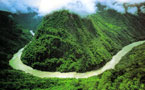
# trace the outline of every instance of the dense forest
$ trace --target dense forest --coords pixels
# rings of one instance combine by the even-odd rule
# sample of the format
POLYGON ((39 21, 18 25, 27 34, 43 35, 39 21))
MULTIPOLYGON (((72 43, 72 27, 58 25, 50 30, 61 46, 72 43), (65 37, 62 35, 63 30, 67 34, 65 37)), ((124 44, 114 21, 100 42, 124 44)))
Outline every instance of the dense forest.
POLYGON ((30 74, 17 70, 12 69, 9 65, 9 61, 16 52, 21 48, 25 47, 21 58, 24 63, 36 69, 46 71, 50 71, 71 72, 69 71, 83 72, 92 70, 97 69, 101 67, 112 58, 112 56, 118 52, 124 46, 136 41, 145 40, 145 14, 136 15, 126 14, 121 14, 111 9, 107 10, 100 9, 100 11, 92 15, 85 17, 81 17, 66 10, 57 11, 44 17, 40 25, 37 29, 34 37, 33 38, 28 29, 32 28, 36 29, 37 28, 33 26, 39 23, 30 25, 24 23, 33 20, 27 17, 23 19, 25 21, 21 21, 24 15, 18 16, 8 12, 0 11, 0 60, 0 90, 145 90, 145 43, 134 48, 127 54, 126 54, 116 66, 115 69, 105 71, 105 72, 100 75, 87 78, 80 79, 70 78, 63 79, 57 78, 42 78, 36 77, 30 74))
POLYGON ((145 39, 145 34, 144 30, 145 26, 145 21, 144 14, 140 14, 140 16, 137 16, 129 14, 121 14, 117 12, 114 10, 108 9, 110 10, 103 10, 92 15, 83 18, 66 10, 58 11, 44 17, 40 26, 39 27, 37 32, 31 43, 28 44, 25 48, 21 57, 23 62, 24 63, 34 68, 35 69, 46 71, 52 71, 69 72, 74 71, 79 72, 83 72, 100 68, 102 66, 111 59, 113 55, 117 53, 122 47, 131 43, 132 42, 145 39))
POLYGON ((1 40, 0 49, 0 57, 1 61, 0 59, 1 66, 0 64, 0 69, 5 69, 9 67, 8 63, 11 58, 12 58, 13 54, 17 52, 18 50, 24 46, 30 41, 32 37, 29 31, 29 30, 23 28, 19 25, 18 25, 14 19, 13 14, 12 14, 8 12, 0 11, 0 42, 1 40))
POLYGON ((145 51, 145 42, 144 44, 134 48, 134 49, 125 56, 122 59, 118 65, 117 65, 115 70, 110 70, 106 71, 102 74, 98 76, 91 77, 86 79, 67 79, 49 78, 41 78, 35 77, 20 71, 10 69, 8 70, 3 70, 0 74, 1 74, 0 85, 1 89, 0 90, 145 90, 145 73, 144 69, 145 64, 144 61, 145 55, 144 57, 145 51))

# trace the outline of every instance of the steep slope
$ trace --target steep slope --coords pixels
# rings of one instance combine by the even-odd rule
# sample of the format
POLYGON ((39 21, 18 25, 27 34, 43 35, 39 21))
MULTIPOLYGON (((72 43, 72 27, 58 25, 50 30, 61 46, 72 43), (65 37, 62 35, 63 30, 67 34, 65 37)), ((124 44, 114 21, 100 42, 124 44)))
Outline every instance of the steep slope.
POLYGON ((107 71, 104 73, 103 73, 101 77, 98 85, 97 90, 107 90, 105 89, 112 90, 117 90, 115 89, 120 90, 144 90, 145 88, 145 62, 144 64, 145 56, 145 43, 141 45, 136 47, 132 50, 127 55, 123 57, 119 64, 116 66, 116 70, 111 70, 107 71))
POLYGON ((59 11, 47 16, 43 19, 43 21, 31 43, 29 43, 23 52, 22 57, 21 57, 24 63, 36 69, 50 71, 59 71, 64 72, 73 71, 82 72, 98 68, 105 64, 108 60, 110 60, 112 56, 124 46, 134 41, 140 40, 145 38, 144 24, 142 18, 136 17, 138 16, 128 15, 124 15, 120 14, 115 11, 111 10, 107 10, 109 11, 104 11, 104 13, 97 13, 86 18, 82 18, 74 14, 70 13, 67 11, 59 11), (138 24, 140 24, 136 27, 133 27, 138 24))
POLYGON ((27 43, 28 43, 29 40, 31 40, 31 35, 28 30, 25 30, 21 28, 18 24, 16 24, 11 13, 2 11, 0 11, 0 42, 1 40, 0 45, 0 57, 1 61, 0 59, 1 66, 0 64, 0 69, 5 69, 9 67, 8 62, 14 53, 18 52, 16 51, 18 50, 22 47, 27 43))

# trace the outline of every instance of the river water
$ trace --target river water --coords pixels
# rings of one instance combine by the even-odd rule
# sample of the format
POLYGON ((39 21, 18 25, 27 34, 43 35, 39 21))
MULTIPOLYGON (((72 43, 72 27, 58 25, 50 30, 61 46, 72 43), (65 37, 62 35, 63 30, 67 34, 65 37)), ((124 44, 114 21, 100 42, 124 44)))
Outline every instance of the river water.
POLYGON ((43 78, 86 78, 99 75, 100 74, 107 70, 112 69, 114 69, 116 64, 118 64, 122 57, 124 56, 136 46, 143 44, 145 41, 137 41, 139 42, 135 42, 126 46, 121 49, 123 50, 120 50, 117 54, 112 57, 112 59, 101 68, 96 70, 89 71, 84 73, 69 72, 65 73, 57 72, 52 72, 42 71, 31 68, 31 67, 24 64, 22 62, 20 58, 23 50, 25 48, 20 49, 16 54, 14 54, 13 58, 9 61, 9 65, 14 69, 24 71, 26 73, 28 73, 35 76, 43 78))

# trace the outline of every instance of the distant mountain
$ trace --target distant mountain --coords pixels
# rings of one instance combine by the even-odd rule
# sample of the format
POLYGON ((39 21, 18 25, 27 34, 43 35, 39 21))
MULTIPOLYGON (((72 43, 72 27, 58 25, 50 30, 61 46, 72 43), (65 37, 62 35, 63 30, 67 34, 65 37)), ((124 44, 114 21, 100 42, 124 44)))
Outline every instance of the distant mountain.
POLYGON ((91 15, 85 18, 82 18, 79 16, 69 12, 69 11, 64 10, 62 11, 58 11, 44 17, 42 22, 37 31, 31 43, 29 43, 23 52, 22 57, 21 57, 24 63, 36 69, 47 71, 55 71, 68 72, 72 71, 83 72, 99 68, 102 66, 111 59, 113 55, 119 51, 122 47, 132 42, 145 39, 145 19, 143 14, 140 16, 136 16, 128 14, 120 14, 113 10, 107 10, 99 12, 93 15, 91 15))
POLYGON ((13 16, 16 22, 20 24, 22 27, 30 30, 34 30, 35 31, 41 22, 42 18, 42 16, 38 16, 38 14, 34 12, 32 13, 28 13, 24 14, 20 13, 18 14, 14 14, 13 16))

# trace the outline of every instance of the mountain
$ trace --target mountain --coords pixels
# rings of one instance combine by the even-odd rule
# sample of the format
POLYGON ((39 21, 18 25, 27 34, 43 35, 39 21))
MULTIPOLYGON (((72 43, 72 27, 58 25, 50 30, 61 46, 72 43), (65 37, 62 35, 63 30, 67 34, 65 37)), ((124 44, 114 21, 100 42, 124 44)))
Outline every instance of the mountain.
MULTIPOLYGON (((18 49, 22 48, 25 44, 29 42, 30 39, 28 39, 30 33, 25 30, 17 24, 15 22, 15 18, 14 20, 10 13, 6 12, 0 12, 0 38, 1 42, 0 47, 0 59, 1 57, 0 64, 1 62, 0 67, 2 69, 0 73, 0 90, 56 90, 145 90, 145 72, 144 68, 145 64, 144 62, 145 58, 145 43, 142 45, 136 47, 130 52, 125 56, 122 59, 118 64, 114 70, 110 70, 106 71, 100 75, 99 76, 95 76, 88 78, 80 79, 68 78, 64 79, 54 78, 40 78, 21 71, 10 68, 8 64, 11 57, 18 49), (18 31, 22 31, 21 33, 18 31), (17 37, 14 39, 12 38, 17 37)), ((102 49, 104 46, 100 46, 105 44, 107 48, 105 48, 108 52, 112 53, 111 55, 115 54, 122 47, 132 42, 145 39, 144 36, 145 31, 144 26, 145 26, 144 19, 144 15, 138 16, 131 15, 127 14, 120 14, 112 10, 107 10, 109 11, 103 11, 87 17, 86 18, 82 18, 78 16, 79 18, 84 20, 84 19, 92 22, 98 35, 96 38, 94 37, 97 41, 95 43, 98 49, 102 49), (116 49, 111 50, 107 47, 109 44, 111 48, 112 47, 116 49), (106 44, 108 39, 112 41, 107 44, 107 45, 106 44), (118 44, 115 46, 113 46, 112 42, 118 44)), ((63 41, 68 39, 69 40, 64 42, 67 42, 71 40, 73 41, 75 37, 77 39, 74 35, 70 33, 68 29, 63 32, 59 31, 60 29, 55 28, 55 24, 54 22, 54 27, 50 27, 50 29, 47 29, 48 27, 43 26, 44 24, 42 22, 42 27, 41 25, 36 35, 33 39, 32 42, 37 42, 35 38, 36 38, 36 36, 43 39, 43 34, 56 37, 60 37, 64 40, 63 41), (69 39, 62 37, 65 33, 70 34, 64 37, 70 37, 69 35, 74 38, 69 39), (43 30, 40 29, 43 28, 43 30)), ((46 25, 48 25, 49 21, 47 21, 47 18, 44 18, 43 22, 46 22, 45 26, 46 25)), ((55 22, 62 21, 55 17, 51 19, 53 20, 57 19, 59 20, 55 22)), ((51 15, 47 15, 52 17, 55 13, 51 15)), ((91 32, 87 30, 87 33, 91 33, 91 32)), ((40 44, 44 45, 44 41, 40 44)), ((75 42, 76 43, 78 47, 80 45, 79 44, 75 42)), ((106 53, 102 56, 106 57, 106 53)), ((69 16, 71 13, 67 12, 69 16)), ((73 26, 72 26, 71 28, 77 28, 73 26)), ((38 42, 37 46, 37 48, 39 44, 41 46, 38 42)), ((46 40, 50 41, 48 38, 46 40)), ((51 39, 55 41, 54 39, 53 38, 51 39)), ((84 21, 81 23, 85 23, 84 21)), ((84 24, 84 26, 88 26, 84 24)), ((31 44, 30 42, 28 46, 31 44)), ((66 24, 68 25, 67 21, 66 24)), ((88 42, 90 42, 89 39, 88 42)), ((81 44, 80 47, 82 47, 81 44)), ((59 13, 61 12, 56 12, 59 13)), ((74 24, 77 25, 79 24, 74 24)))
POLYGON ((42 22, 37 31, 34 38, 33 38, 32 42, 27 45, 24 50, 21 58, 23 62, 24 63, 34 68, 35 69, 46 71, 53 71, 68 72, 72 71, 83 72, 99 68, 102 66, 111 59, 113 55, 119 51, 122 47, 132 42, 145 39, 145 21, 144 14, 141 14, 141 16, 136 16, 128 14, 120 14, 113 10, 108 10, 101 12, 99 12, 93 15, 83 18, 66 10, 61 10, 63 11, 58 11, 44 17, 42 22))
POLYGON ((27 43, 31 40, 32 37, 30 33, 29 34, 29 30, 23 28, 18 24, 16 22, 13 17, 13 14, 12 14, 8 12, 0 11, 0 42, 1 40, 0 47, 0 55, 1 61, 0 59, 1 66, 0 64, 0 69, 4 69, 9 68, 8 62, 12 57, 14 53, 15 53, 27 43))
POLYGON ((38 16, 38 14, 34 12, 32 13, 31 11, 30 13, 22 14, 24 13, 14 14, 13 15, 13 16, 16 22, 20 24, 23 28, 31 30, 35 30, 34 31, 36 30, 38 25, 41 23, 42 17, 43 16, 38 16))

